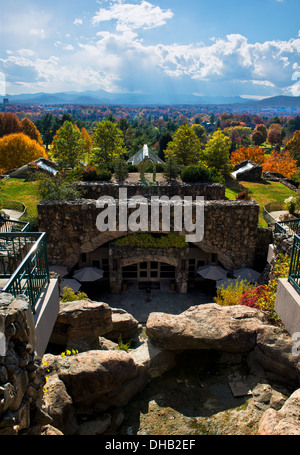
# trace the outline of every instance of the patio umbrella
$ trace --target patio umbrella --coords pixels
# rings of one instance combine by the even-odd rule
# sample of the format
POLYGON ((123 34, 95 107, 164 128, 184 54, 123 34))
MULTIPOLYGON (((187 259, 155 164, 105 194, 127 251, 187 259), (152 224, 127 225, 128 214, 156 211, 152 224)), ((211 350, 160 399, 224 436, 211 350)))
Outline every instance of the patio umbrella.
POLYGON ((95 267, 86 267, 79 270, 74 273, 73 278, 74 278, 81 282, 93 282, 103 278, 104 271, 95 267))
POLYGON ((238 283, 238 280, 233 278, 224 278, 222 279, 217 281, 216 286, 218 288, 222 288, 226 289, 228 287, 232 284, 238 283))
POLYGON ((234 270, 233 275, 234 277, 249 281, 250 283, 254 283, 257 282, 258 278, 260 277, 260 273, 250 268, 239 268, 241 269, 234 270))
POLYGON ((68 268, 65 266, 56 264, 54 265, 49 266, 49 270, 58 274, 62 277, 68 275, 68 268))
POLYGON ((209 265, 207 266, 203 266, 198 268, 197 273, 203 277, 203 278, 212 280, 217 281, 219 280, 227 277, 227 271, 221 267, 219 266, 209 265))
POLYGON ((73 279, 62 279, 61 282, 61 287, 62 291, 65 287, 71 288, 74 292, 78 292, 80 290, 81 286, 81 285, 77 280, 73 279))

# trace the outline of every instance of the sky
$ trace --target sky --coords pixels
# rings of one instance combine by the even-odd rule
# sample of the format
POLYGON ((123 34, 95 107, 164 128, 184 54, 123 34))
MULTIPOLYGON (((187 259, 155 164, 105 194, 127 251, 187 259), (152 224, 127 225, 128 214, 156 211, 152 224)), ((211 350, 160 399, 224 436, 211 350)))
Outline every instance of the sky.
POLYGON ((131 93, 157 96, 161 93, 192 95, 203 96, 241 96, 245 98, 262 98, 279 95, 300 96, 300 0, 87 0, 0 0, 0 95, 46 92, 94 91, 101 90, 112 93, 131 93))

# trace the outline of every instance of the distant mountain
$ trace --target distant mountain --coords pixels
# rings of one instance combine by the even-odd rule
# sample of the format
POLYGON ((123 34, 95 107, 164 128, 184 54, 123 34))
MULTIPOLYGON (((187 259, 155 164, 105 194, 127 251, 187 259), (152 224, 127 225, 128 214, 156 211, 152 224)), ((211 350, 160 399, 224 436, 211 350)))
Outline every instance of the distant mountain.
POLYGON ((8 95, 6 96, 11 104, 49 105, 105 105, 109 104, 122 105, 186 105, 190 104, 195 105, 209 105, 216 106, 221 105, 234 107, 273 108, 300 108, 300 97, 284 96, 278 96, 257 100, 244 99, 238 96, 234 97, 209 97, 192 95, 176 94, 168 95, 164 93, 156 96, 139 94, 119 94, 111 93, 100 90, 98 91, 72 92, 65 92, 49 94, 49 93, 24 94, 18 95, 8 95))
POLYGON ((51 105, 58 104, 94 105, 117 104, 135 104, 139 105, 152 104, 156 105, 159 104, 172 105, 176 104, 217 105, 222 104, 245 103, 249 101, 240 97, 206 97, 202 96, 173 94, 169 96, 164 93, 156 96, 139 94, 119 94, 109 93, 101 90, 99 91, 73 92, 52 93, 54 94, 45 93, 10 95, 6 96, 11 104, 51 105))

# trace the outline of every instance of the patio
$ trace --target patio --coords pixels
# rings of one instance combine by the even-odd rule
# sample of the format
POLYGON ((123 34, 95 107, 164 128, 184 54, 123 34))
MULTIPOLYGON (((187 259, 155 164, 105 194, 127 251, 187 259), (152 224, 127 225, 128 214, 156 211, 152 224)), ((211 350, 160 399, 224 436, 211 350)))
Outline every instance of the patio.
POLYGON ((179 314, 196 305, 204 304, 213 302, 213 294, 204 292, 197 290, 191 291, 187 294, 183 295, 170 290, 169 284, 161 282, 161 290, 152 289, 148 299, 146 290, 140 290, 137 283, 133 283, 128 286, 127 291, 115 296, 105 291, 98 291, 91 286, 85 285, 82 290, 88 294, 89 298, 98 301, 103 301, 113 308, 123 309, 136 318, 138 322, 144 325, 147 321, 149 314, 155 312, 161 312, 171 314, 179 314))

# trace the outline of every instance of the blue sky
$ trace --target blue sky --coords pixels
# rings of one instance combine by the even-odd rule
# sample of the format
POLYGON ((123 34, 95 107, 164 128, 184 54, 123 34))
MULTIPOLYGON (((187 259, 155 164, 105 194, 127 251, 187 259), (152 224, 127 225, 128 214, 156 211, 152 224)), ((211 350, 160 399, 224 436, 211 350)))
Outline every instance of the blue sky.
POLYGON ((300 95, 300 0, 292 0, 94 0, 0 0, 0 14, 1 28, 0 69, 1 95, 8 94, 69 91, 102 90, 112 93, 134 93, 158 95, 163 92, 211 96, 237 96, 262 98, 277 95, 300 95))

